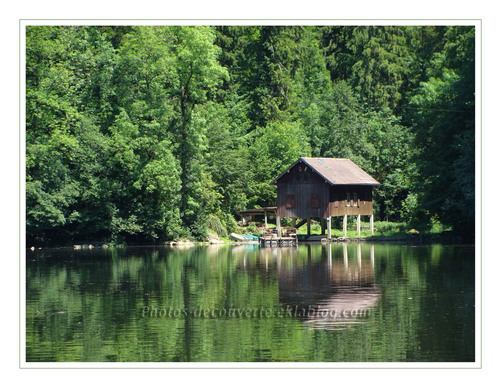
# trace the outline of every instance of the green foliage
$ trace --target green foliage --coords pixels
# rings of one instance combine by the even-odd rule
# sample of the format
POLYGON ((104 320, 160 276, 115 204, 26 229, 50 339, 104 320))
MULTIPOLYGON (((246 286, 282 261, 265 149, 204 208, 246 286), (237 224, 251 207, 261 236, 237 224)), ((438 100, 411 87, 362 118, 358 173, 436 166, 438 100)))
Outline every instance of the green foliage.
POLYGON ((431 225, 431 218, 468 234, 474 229, 474 29, 469 27, 279 26, 29 26, 26 32, 26 201, 27 245, 99 241, 116 242, 159 242, 180 238, 205 239, 209 228, 222 236, 236 229, 236 210, 275 205, 275 187, 269 184, 282 170, 301 156, 350 158, 383 184, 375 192, 376 219, 431 225))
POLYGON ((362 101, 372 106, 381 108, 385 107, 396 108, 403 97, 403 92, 409 73, 410 54, 407 40, 412 31, 404 26, 355 26, 351 27, 324 27, 323 41, 328 60, 328 65, 333 79, 341 79, 346 80, 360 97, 362 101))
POLYGON ((260 232, 258 228, 255 223, 251 222, 250 222, 247 227, 247 231, 250 233, 255 234, 260 234, 260 232))
POLYGON ((299 123, 279 122, 271 122, 264 128, 259 128, 251 134, 254 138, 253 143, 250 149, 251 167, 254 174, 254 180, 250 190, 250 204, 254 206, 269 206, 274 204, 276 196, 276 188, 269 183, 274 179, 286 168, 300 157, 309 155, 310 153, 306 135, 299 123))
POLYGON ((416 153, 418 173, 423 179, 413 182, 415 189, 422 193, 420 205, 427 210, 429 217, 436 215, 444 222, 463 232, 470 233, 474 231, 475 184, 474 165, 475 141, 474 137, 475 125, 475 84, 474 47, 475 33, 473 27, 449 27, 444 36, 446 40, 443 51, 435 54, 427 71, 428 81, 422 83, 420 88, 411 100, 414 111, 409 115, 416 128, 415 144, 420 152, 416 153))
POLYGON ((211 213, 208 217, 207 227, 213 231, 220 237, 226 237, 228 236, 228 232, 225 226, 221 220, 215 215, 211 213))

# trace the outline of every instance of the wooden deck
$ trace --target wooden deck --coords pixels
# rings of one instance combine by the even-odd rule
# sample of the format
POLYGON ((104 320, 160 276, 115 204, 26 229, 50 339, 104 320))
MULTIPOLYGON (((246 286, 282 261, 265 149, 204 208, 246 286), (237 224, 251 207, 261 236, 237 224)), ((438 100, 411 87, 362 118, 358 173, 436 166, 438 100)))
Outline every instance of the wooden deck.
POLYGON ((298 241, 297 232, 295 228, 281 228, 279 232, 277 229, 269 229, 259 237, 259 241, 261 245, 267 245, 288 246, 293 245, 298 246, 298 241))
POLYGON ((294 237, 282 237, 274 236, 276 237, 270 236, 272 237, 266 236, 267 237, 261 236, 259 239, 260 244, 263 245, 272 245, 283 246, 298 245, 298 240, 296 236, 294 237))

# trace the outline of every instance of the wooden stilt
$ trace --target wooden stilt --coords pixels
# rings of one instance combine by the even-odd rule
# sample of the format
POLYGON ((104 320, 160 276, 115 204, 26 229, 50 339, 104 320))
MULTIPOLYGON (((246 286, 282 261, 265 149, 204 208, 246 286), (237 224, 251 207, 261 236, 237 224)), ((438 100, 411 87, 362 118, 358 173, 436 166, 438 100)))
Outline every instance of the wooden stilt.
POLYGON ((302 219, 301 221, 295 224, 295 228, 299 228, 303 225, 306 224, 307 220, 308 219, 302 219))
POLYGON ((307 235, 310 236, 311 234, 311 218, 307 218, 307 235))
POLYGON ((265 222, 265 227, 267 230, 268 226, 268 222, 267 213, 265 210, 264 214, 265 218, 264 216, 265 222))
POLYGON ((279 216, 276 216, 276 226, 278 237, 281 237, 281 228, 280 221, 281 221, 279 216))
POLYGON ((361 226, 361 217, 359 214, 357 217, 357 234, 358 238, 360 236, 361 226))
POLYGON ((296 228, 296 222, 297 218, 295 217, 293 217, 292 220, 292 227, 295 228, 296 228))
POLYGON ((346 238, 347 234, 347 215, 344 215, 343 222, 343 237, 346 238))
POLYGON ((327 235, 328 239, 331 239, 331 217, 327 217, 326 221, 327 223, 327 235))
POLYGON ((370 216, 370 232, 372 236, 374 233, 374 218, 373 214, 371 215, 370 216))
POLYGON ((321 235, 325 235, 326 227, 325 223, 325 219, 323 218, 320 219, 321 227, 321 235))

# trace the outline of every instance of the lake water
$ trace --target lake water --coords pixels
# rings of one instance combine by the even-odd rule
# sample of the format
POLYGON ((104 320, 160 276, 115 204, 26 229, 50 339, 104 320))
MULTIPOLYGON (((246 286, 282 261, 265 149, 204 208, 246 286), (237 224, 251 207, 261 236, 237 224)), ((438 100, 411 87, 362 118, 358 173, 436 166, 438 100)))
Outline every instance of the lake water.
POLYGON ((182 248, 153 247, 81 250, 63 249, 26 252, 26 361, 91 362, 290 362, 403 362, 410 361, 471 362, 475 360, 475 283, 474 246, 417 246, 390 244, 320 244, 286 248, 262 248, 257 245, 217 246, 182 248))

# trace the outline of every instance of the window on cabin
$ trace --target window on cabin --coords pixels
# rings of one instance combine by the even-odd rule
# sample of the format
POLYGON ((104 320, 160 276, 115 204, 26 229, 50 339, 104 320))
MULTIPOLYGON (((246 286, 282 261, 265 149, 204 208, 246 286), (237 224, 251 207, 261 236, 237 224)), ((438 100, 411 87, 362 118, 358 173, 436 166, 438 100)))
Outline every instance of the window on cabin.
POLYGON ((295 194, 287 194, 286 197, 286 209, 294 209, 295 207, 295 194))
POLYGON ((357 194, 355 191, 353 194, 353 205, 359 207, 358 199, 357 194))
POLYGON ((311 208, 315 209, 320 208, 320 202, 321 204, 320 195, 316 193, 312 193, 314 194, 311 194, 310 201, 311 208))
POLYGON ((351 203, 350 200, 351 200, 350 195, 350 193, 346 193, 346 206, 349 207, 351 203))

